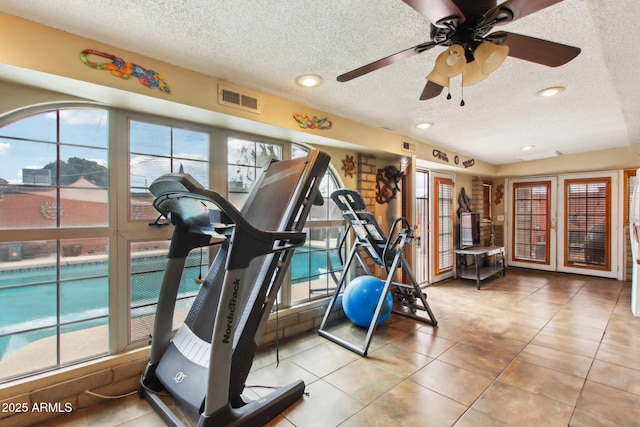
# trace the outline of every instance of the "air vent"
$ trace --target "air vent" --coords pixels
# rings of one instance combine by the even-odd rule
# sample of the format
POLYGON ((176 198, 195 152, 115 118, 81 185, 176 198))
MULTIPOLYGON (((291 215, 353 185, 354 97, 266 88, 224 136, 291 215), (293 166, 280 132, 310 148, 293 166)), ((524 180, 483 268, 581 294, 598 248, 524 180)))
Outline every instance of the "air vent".
POLYGON ((258 99, 249 95, 243 94, 236 90, 220 85, 218 87, 218 101, 220 105, 231 107, 258 114, 260 114, 260 104, 258 99))
POLYGON ((407 142, 408 141, 402 141, 402 149, 403 151, 407 151, 413 153, 415 153, 415 144, 407 142))

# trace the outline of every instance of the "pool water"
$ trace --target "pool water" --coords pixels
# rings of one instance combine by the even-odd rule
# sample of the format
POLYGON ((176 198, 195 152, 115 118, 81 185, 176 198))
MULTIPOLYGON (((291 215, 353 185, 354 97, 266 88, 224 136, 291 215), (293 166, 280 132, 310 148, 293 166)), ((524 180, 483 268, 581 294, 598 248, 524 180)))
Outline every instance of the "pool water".
MULTIPOLYGON (((109 323, 109 267, 107 261, 61 266, 59 272, 55 265, 26 269, 0 272, 0 360, 31 342, 57 334, 59 324, 64 333, 109 323)), ((167 261, 165 256, 134 258, 131 267, 131 308, 156 304, 167 261)), ((329 268, 341 265, 336 252, 331 250, 331 266, 327 265, 326 252, 301 250, 295 253, 292 259, 291 268, 292 283, 306 282, 308 277, 317 277, 327 272, 329 268)), ((199 274, 200 253, 189 255, 181 281, 180 296, 185 297, 197 294, 198 288, 193 279, 199 274)), ((206 267, 201 274, 206 275, 206 267)))

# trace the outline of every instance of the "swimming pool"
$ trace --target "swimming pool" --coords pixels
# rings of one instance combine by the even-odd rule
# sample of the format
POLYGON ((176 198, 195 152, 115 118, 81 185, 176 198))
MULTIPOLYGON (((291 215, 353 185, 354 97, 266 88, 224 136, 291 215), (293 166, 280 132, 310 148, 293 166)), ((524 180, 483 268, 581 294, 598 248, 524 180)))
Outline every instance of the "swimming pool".
MULTIPOLYGON (((0 271, 0 360, 31 342, 56 334, 60 324, 66 333, 109 323, 109 266, 107 261, 60 265, 59 272, 54 263, 40 267, 0 271)), ((155 312, 153 305, 157 300, 167 261, 165 256, 151 256, 132 259, 130 302, 131 314, 155 312), (136 308, 150 306, 150 310, 136 310, 136 308)), ((292 258, 291 267, 292 284, 306 282, 308 278, 322 276, 333 266, 341 266, 335 251, 331 251, 331 267, 327 265, 326 251, 305 249, 296 252, 292 258)), ((195 295, 199 287, 193 280, 199 273, 200 257, 198 253, 189 255, 181 281, 180 296, 184 298, 195 295)), ((206 266, 201 273, 206 275, 206 266)))

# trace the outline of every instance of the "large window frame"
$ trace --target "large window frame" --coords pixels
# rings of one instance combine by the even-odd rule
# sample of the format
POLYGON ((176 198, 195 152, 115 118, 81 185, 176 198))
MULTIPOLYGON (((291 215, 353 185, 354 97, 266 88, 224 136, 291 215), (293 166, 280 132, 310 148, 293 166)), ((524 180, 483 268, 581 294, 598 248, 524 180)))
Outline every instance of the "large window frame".
MULTIPOLYGON (((208 182, 203 185, 228 197, 227 178, 227 140, 230 135, 242 138, 266 139, 259 136, 162 117, 104 107, 89 103, 61 103, 24 109, 0 118, 0 125, 46 111, 67 108, 95 108, 107 111, 109 119, 108 158, 109 169, 108 206, 108 223, 100 226, 59 228, 52 227, 35 229, 4 229, 0 236, 0 243, 41 240, 54 241, 59 253, 59 266, 70 253, 64 253, 62 246, 66 240, 98 238, 106 240, 108 266, 107 271, 91 277, 108 279, 108 330, 105 345, 106 350, 66 363, 60 363, 12 376, 0 376, 0 383, 46 371, 53 370, 79 362, 146 346, 152 322, 153 296, 142 304, 132 296, 131 285, 132 279, 142 271, 131 261, 144 247, 143 255, 166 251, 165 247, 172 234, 172 227, 152 226, 153 222, 146 218, 131 218, 129 173, 131 154, 129 148, 130 121, 135 120, 178 129, 185 128, 207 133, 210 137, 207 165, 208 182), (140 307, 148 311, 148 317, 139 322, 137 330, 132 325, 132 318, 142 319, 132 313, 132 309, 140 307)), ((315 209, 306 224, 305 230, 317 236, 332 234, 322 251, 331 252, 337 237, 326 230, 343 226, 343 220, 325 204, 326 214, 315 209)), ((328 280, 323 290, 299 301, 292 301, 290 285, 284 282, 281 295, 279 309, 295 310, 308 302, 314 302, 329 295, 332 289, 328 280)), ((192 281, 191 276, 198 273, 201 267, 204 276, 216 248, 210 253, 205 251, 201 259, 199 252, 190 255, 188 281, 192 281)), ((296 148, 307 148, 288 141, 275 140, 283 149, 283 158, 291 157, 296 148)), ((186 287, 181 304, 186 307, 196 292, 191 282, 186 287)), ((342 185, 338 174, 330 165, 330 173, 334 180, 334 187, 342 185)), ((174 325, 182 323, 180 313, 186 310, 177 310, 174 325)), ((326 202, 329 197, 329 186, 321 192, 326 202)), ((318 277, 312 275, 306 278, 310 282, 317 281, 318 277)), ((0 192, 9 182, 0 181, 0 192)), ((66 327, 64 322, 57 327, 66 327)), ((165 172, 178 172, 172 169, 165 172)), ((138 190, 145 191, 141 186, 138 190)))
MULTIPOLYGON (((41 188, 34 192, 25 191, 27 183, 14 183, 4 180, 0 191, 3 202, 9 202, 9 191, 22 192, 23 196, 34 200, 45 192, 51 193, 54 197, 40 207, 40 214, 51 221, 47 224, 31 227, 23 221, 28 217, 26 210, 22 214, 22 222, 3 227, 1 223, 0 244, 16 247, 3 266, 4 273, 37 271, 41 278, 25 279, 16 285, 11 285, 9 276, 5 276, 9 281, 5 290, 19 292, 42 289, 39 296, 48 288, 50 303, 31 301, 30 308, 53 304, 50 320, 46 320, 47 311, 31 314, 34 324, 26 329, 16 329, 7 317, 2 323, 9 328, 11 334, 32 336, 14 352, 0 358, 6 362, 0 369, 0 383, 40 372, 53 370, 103 356, 113 351, 112 342, 108 333, 114 318, 111 308, 111 290, 108 283, 113 271, 102 264, 109 258, 113 244, 111 224, 115 215, 115 204, 105 192, 110 193, 114 174, 111 144, 113 109, 82 103, 65 103, 23 109, 0 118, 0 128, 7 129, 14 124, 38 116, 55 115, 55 137, 39 140, 29 136, 32 130, 26 130, 23 135, 2 136, 2 140, 5 148, 12 144, 38 144, 54 146, 56 167, 50 178, 37 183, 41 188), (76 176, 72 177, 73 182, 63 180, 62 163, 83 156, 95 157, 96 149, 103 153, 108 166, 101 173, 107 175, 107 182, 76 176), (88 136, 79 142, 73 142, 78 136, 73 134, 83 122, 81 116, 86 112, 89 116, 95 113, 108 119, 102 131, 108 133, 106 145, 101 146, 91 142, 88 136), (85 341, 86 346, 72 350, 71 335, 77 330, 83 330, 89 327, 97 327, 85 341), (92 297, 84 307, 72 307, 66 296, 79 293, 85 298, 92 297), (81 258, 94 262, 96 266, 82 271, 71 271, 81 258), (105 206, 99 208, 100 215, 92 216, 82 210, 95 203, 105 206), (71 219, 70 208, 83 216, 80 221, 71 219), (8 263, 20 261, 27 258, 30 268, 8 263), (62 120, 69 120, 69 133, 63 129, 62 120), (28 346, 39 345, 39 349, 33 347, 26 353, 28 346), (87 289, 91 289, 90 294, 83 294, 87 289), (29 246, 29 254, 23 252, 29 246), (29 354, 38 355, 30 359, 29 354), (51 357, 52 346, 55 354, 51 357)), ((8 299, 0 297, 0 303, 11 304, 8 299)), ((88 169, 83 169, 82 174, 89 174, 88 169)))

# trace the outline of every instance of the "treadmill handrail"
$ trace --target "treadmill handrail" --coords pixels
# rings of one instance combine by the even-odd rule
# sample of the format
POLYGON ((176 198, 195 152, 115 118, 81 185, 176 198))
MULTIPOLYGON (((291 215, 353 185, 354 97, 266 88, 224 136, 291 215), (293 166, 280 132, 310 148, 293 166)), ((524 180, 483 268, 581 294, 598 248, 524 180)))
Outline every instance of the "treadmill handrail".
MULTIPOLYGON (((235 269, 247 267, 251 260, 258 256, 280 251, 294 247, 302 246, 306 240, 306 233, 295 231, 277 231, 263 230, 256 227, 248 221, 236 207, 218 192, 194 185, 182 186, 183 190, 163 192, 157 198, 179 193, 185 197, 201 198, 203 197, 218 206, 223 213, 235 224, 233 234, 241 234, 246 238, 253 241, 253 245, 248 245, 250 249, 241 254, 232 255, 234 251, 230 251, 230 255, 227 261, 227 269, 235 269)), ((158 178, 153 182, 165 180, 174 180, 184 177, 189 184, 196 182, 189 174, 167 174, 158 178)))

